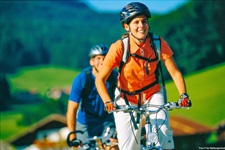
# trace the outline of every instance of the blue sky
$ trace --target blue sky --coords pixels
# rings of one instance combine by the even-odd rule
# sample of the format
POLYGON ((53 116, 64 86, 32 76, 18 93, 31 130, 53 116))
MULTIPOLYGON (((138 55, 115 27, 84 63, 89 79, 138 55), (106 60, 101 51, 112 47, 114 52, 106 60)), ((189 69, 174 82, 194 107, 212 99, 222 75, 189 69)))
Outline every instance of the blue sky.
MULTIPOLYGON (((175 9, 179 6, 187 2, 189 0, 136 0, 136 1, 141 2, 147 5, 151 12, 156 13, 166 13, 175 9)), ((111 11, 118 12, 125 6, 129 3, 132 2, 134 2, 135 0, 131 1, 133 0, 86 0, 90 6, 91 6, 98 11, 111 11)))

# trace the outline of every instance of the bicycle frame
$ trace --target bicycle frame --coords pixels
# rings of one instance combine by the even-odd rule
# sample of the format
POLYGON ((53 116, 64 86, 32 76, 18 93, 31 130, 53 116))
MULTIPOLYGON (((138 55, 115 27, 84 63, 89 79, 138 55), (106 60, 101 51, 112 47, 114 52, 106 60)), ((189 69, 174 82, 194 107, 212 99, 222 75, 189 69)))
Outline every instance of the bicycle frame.
MULTIPOLYGON (((146 119, 145 130, 147 127, 146 134, 146 140, 147 138, 145 145, 142 145, 142 150, 161 150, 161 146, 157 146, 158 141, 159 143, 158 134, 159 126, 161 126, 165 123, 163 121, 163 123, 159 125, 156 123, 157 124, 152 124, 151 122, 150 115, 152 114, 156 114, 156 118, 154 119, 157 119, 157 113, 162 110, 166 113, 165 111, 169 111, 174 109, 178 109, 182 108, 189 109, 188 107, 184 107, 178 106, 178 103, 176 102, 169 102, 165 104, 160 106, 158 105, 154 105, 148 104, 139 108, 135 106, 129 105, 121 105, 116 107, 116 109, 110 112, 123 112, 125 113, 136 112, 137 114, 144 115, 146 119), (152 108, 152 107, 156 108, 154 111, 152 108)), ((166 115, 165 117, 167 117, 166 115)))

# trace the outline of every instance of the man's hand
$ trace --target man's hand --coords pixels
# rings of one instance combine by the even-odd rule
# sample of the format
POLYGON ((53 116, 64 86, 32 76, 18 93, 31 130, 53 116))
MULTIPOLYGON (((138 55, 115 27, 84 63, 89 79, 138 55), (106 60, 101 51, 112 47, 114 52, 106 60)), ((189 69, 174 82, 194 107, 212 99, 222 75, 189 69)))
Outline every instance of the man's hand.
POLYGON ((67 137, 67 144, 68 146, 74 148, 72 149, 76 150, 82 145, 82 141, 76 138, 76 131, 73 131, 69 133, 67 137))

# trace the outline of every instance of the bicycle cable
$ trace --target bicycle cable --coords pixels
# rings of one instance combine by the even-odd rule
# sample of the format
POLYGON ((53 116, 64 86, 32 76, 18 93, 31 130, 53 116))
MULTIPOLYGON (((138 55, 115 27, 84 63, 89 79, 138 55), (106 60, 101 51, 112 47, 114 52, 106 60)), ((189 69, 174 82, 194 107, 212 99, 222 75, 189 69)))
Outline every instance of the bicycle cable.
MULTIPOLYGON (((132 125, 133 123, 132 119, 130 119, 131 129, 134 137, 137 144, 139 145, 139 143, 136 136, 135 135, 134 131, 133 128, 134 130, 134 125, 132 125)), ((131 112, 134 113, 134 110, 131 112)))

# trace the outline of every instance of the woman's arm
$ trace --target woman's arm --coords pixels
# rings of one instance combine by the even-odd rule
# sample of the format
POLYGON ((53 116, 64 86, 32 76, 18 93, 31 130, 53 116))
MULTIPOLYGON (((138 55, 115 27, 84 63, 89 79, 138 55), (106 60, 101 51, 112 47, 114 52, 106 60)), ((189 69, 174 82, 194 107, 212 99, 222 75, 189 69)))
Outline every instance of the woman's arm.
POLYGON ((103 66, 100 71, 96 77, 96 82, 95 80, 96 87, 101 98, 104 104, 105 103, 111 101, 110 95, 109 95, 105 82, 106 84, 107 79, 111 73, 112 71, 112 69, 103 66))
POLYGON ((113 102, 112 101, 109 94, 105 84, 109 76, 112 72, 114 68, 118 66, 118 64, 122 58, 122 48, 123 50, 122 42, 123 41, 119 40, 117 42, 112 44, 105 58, 102 66, 99 72, 96 77, 96 82, 95 80, 96 87, 101 98, 104 104, 107 105, 106 110, 109 111, 114 109, 114 108, 111 102, 113 102))
POLYGON ((186 89, 186 85, 183 77, 182 74, 178 68, 175 62, 173 57, 169 57, 171 58, 166 59, 164 62, 165 65, 175 84, 177 88, 180 95, 183 93, 187 93, 186 89))

